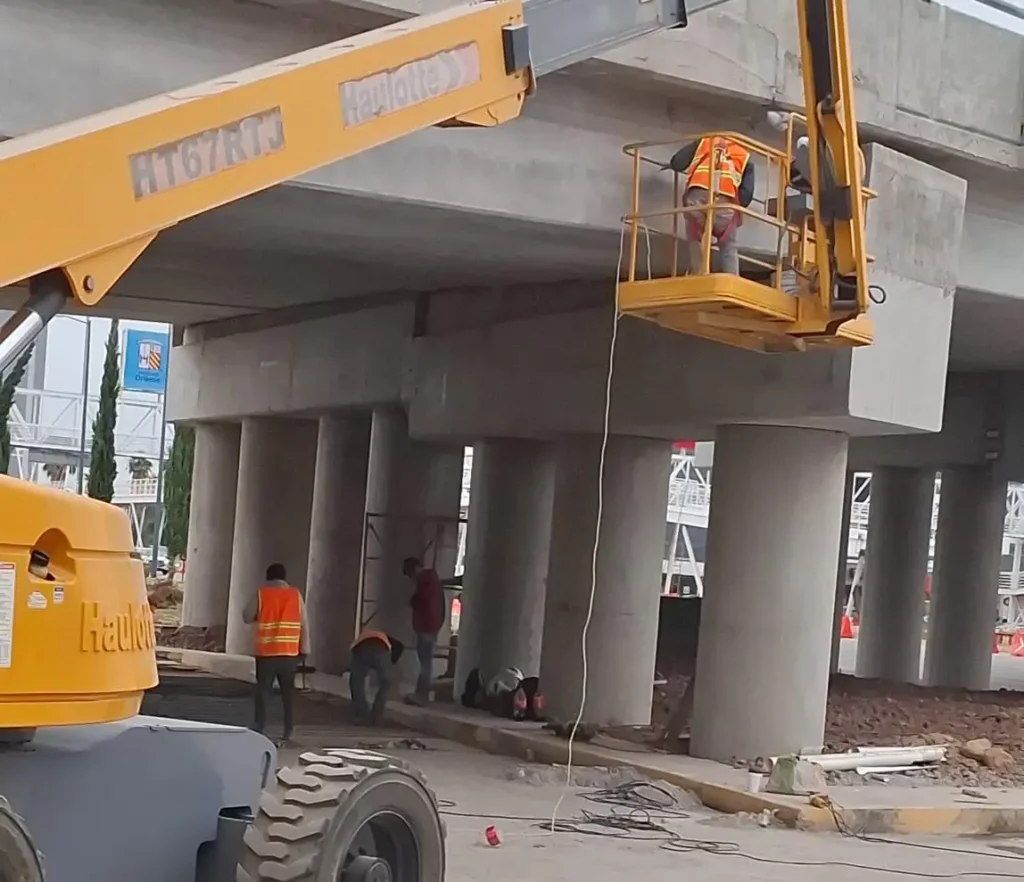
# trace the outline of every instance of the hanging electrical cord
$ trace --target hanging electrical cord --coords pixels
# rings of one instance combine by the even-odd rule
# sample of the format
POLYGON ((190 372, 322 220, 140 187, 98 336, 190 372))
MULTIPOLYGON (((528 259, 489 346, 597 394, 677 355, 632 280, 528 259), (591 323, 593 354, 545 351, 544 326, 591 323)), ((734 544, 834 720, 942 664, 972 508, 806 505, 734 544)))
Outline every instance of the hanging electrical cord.
MULTIPOLYGON (((597 570, 604 505, 604 481, 607 450, 610 433, 610 416, 620 313, 620 290, 625 246, 626 222, 621 225, 615 280, 613 318, 610 338, 605 389, 602 434, 598 466, 597 487, 597 511, 591 562, 591 581, 587 611, 581 635, 582 676, 579 709, 569 734, 565 783, 553 809, 550 821, 550 832, 556 832, 558 821, 558 813, 572 784, 573 754, 574 742, 585 712, 588 685, 589 665, 587 641, 593 616, 597 585, 597 570)), ((648 279, 653 277, 652 268, 651 236, 649 228, 635 220, 645 230, 648 279)))

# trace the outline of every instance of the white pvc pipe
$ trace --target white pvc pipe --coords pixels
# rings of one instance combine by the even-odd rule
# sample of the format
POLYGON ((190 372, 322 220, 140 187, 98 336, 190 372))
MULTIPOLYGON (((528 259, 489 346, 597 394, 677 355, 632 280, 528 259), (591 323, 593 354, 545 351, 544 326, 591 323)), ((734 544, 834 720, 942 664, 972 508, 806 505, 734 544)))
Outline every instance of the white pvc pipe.
POLYGON ((867 748, 841 754, 829 754, 804 757, 808 761, 816 764, 828 771, 840 771, 867 768, 881 768, 899 765, 940 762, 945 759, 946 748, 939 746, 919 747, 867 748))

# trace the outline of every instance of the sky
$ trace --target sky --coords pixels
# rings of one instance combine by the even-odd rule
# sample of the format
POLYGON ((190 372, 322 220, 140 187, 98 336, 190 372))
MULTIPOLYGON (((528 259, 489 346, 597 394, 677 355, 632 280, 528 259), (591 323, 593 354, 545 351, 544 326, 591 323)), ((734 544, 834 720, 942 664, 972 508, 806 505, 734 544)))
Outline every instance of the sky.
MULTIPOLYGON (((48 336, 45 375, 45 388, 52 391, 81 392, 83 358, 86 326, 84 318, 61 315, 52 320, 48 327, 48 336)), ((91 318, 91 332, 89 392, 94 395, 98 394, 105 354, 106 339, 110 329, 110 319, 91 318)), ((166 332, 170 326, 158 323, 138 321, 122 320, 119 325, 122 331, 129 328, 138 328, 166 332)))

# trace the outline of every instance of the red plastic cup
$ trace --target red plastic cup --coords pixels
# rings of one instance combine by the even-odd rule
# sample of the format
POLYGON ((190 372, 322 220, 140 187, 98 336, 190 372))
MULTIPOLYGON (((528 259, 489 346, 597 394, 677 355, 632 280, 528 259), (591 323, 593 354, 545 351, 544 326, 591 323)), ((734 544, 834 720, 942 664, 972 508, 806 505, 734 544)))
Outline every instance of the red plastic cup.
POLYGON ((485 838, 489 846, 496 847, 500 845, 500 839, 497 830, 493 825, 488 825, 485 830, 485 838))

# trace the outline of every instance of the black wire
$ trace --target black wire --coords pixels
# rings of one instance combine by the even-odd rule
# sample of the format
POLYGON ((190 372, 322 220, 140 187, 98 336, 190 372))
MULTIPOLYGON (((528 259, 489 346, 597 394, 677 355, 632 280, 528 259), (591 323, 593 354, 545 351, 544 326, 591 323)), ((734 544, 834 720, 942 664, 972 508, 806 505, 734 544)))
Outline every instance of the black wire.
POLYGON ((877 305, 880 305, 885 303, 887 299, 887 293, 885 288, 878 284, 868 285, 868 295, 871 302, 877 305), (873 292, 878 292, 877 294, 873 292))
MULTIPOLYGON (((764 865, 796 867, 837 867, 923 879, 1002 878, 1020 879, 1021 873, 970 871, 948 873, 934 873, 843 861, 792 860, 763 857, 743 852, 737 842, 686 838, 656 822, 655 818, 678 820, 689 818, 688 814, 678 808, 678 800, 667 788, 647 782, 638 781, 580 794, 588 801, 625 809, 626 812, 594 813, 584 809, 575 819, 554 822, 549 818, 453 811, 456 803, 449 800, 439 800, 440 814, 448 816, 486 820, 526 821, 546 831, 638 841, 657 841, 660 848, 677 853, 701 853, 720 856, 733 856, 764 865)), ((1024 858, 1007 854, 993 854, 974 850, 894 840, 853 832, 836 806, 829 801, 827 805, 839 833, 846 837, 870 843, 885 844, 960 855, 1015 860, 1024 858)))

